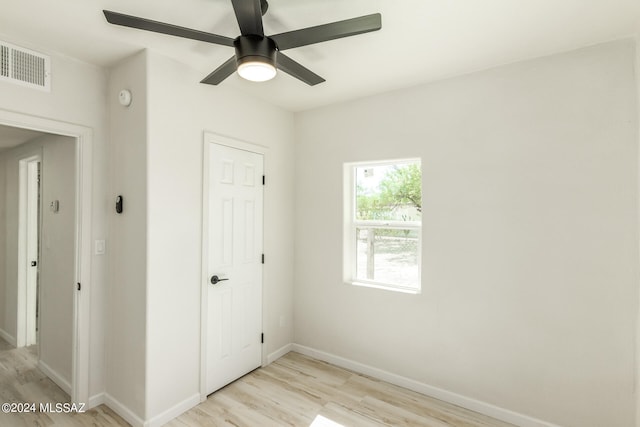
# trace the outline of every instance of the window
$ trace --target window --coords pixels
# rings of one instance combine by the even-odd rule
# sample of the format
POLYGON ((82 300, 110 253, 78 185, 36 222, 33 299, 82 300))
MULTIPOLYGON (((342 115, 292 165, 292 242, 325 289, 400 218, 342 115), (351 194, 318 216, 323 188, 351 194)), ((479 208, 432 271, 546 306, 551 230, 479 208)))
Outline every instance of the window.
POLYGON ((419 159, 412 159, 371 163, 354 163, 345 165, 345 192, 344 273, 346 281, 355 284, 411 292, 420 292, 421 236, 421 214, 422 208, 421 185, 421 164, 419 159))

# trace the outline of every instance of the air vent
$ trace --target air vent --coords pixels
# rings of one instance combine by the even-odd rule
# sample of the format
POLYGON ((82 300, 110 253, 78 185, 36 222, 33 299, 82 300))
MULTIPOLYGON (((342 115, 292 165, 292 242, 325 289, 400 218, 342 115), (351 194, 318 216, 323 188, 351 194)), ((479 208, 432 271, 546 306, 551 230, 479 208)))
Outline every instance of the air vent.
POLYGON ((47 91, 50 91, 50 58, 37 52, 0 41, 0 81, 4 81, 47 91))

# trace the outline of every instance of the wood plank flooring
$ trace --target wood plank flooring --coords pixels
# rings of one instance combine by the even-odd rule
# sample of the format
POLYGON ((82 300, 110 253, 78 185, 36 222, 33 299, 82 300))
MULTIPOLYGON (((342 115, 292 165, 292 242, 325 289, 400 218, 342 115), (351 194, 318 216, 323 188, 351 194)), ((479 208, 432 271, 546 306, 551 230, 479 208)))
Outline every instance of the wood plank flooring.
MULTIPOLYGON (((71 398, 37 368, 37 361, 36 346, 27 347, 16 349, 0 338, 0 403, 26 403, 35 404, 36 408, 40 410, 40 403, 44 404, 69 403, 71 398)), ((0 427, 34 427, 57 426, 65 427, 112 426, 129 426, 129 424, 107 407, 102 405, 97 408, 82 413, 72 414, 46 412, 24 413, 20 414, 14 413, 7 414, 0 411, 0 427)))
MULTIPOLYGON (((296 353, 290 353, 272 364, 251 373, 213 394, 204 402, 168 423, 166 427, 211 427, 224 426, 247 427, 293 426, 316 427, 364 426, 477 427, 507 427, 511 425, 372 378, 360 375, 296 353)), ((15 349, 0 339, 0 402, 59 403, 69 402, 69 396, 37 369, 35 348, 15 349)), ((6 427, 44 426, 81 427, 93 426, 100 427, 129 426, 129 424, 107 407, 103 405, 81 414, 68 414, 39 412, 31 414, 0 414, 0 426, 6 427)))
POLYGON ((368 377, 354 373, 296 353, 290 353, 270 365, 253 372, 213 394, 206 401, 167 424, 167 427, 262 426, 298 426, 321 427, 357 426, 482 427, 507 427, 511 425, 435 399, 368 377))

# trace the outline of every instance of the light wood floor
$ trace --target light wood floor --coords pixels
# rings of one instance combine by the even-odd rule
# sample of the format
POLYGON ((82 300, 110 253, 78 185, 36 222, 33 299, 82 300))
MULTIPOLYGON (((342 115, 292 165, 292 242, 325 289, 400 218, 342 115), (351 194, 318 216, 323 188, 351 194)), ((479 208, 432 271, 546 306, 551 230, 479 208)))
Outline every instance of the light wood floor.
MULTIPOLYGON (((506 427, 510 425, 384 382, 360 375, 296 353, 290 353, 270 365, 253 372, 213 394, 204 402, 167 424, 166 427, 198 427, 217 426, 254 427, 287 426, 323 427, 357 426, 484 427, 506 427)), ((0 339, 0 402, 29 402, 37 404, 47 402, 69 402, 69 397, 37 369, 34 349, 13 349, 0 339)), ((124 420, 103 405, 85 413, 72 415, 44 413, 28 414, 0 414, 0 427, 44 426, 99 427, 129 426, 124 420)))
POLYGON ((290 353, 266 367, 257 370, 211 395, 206 401, 167 424, 167 427, 220 426, 301 426, 324 427, 356 426, 485 427, 506 427, 511 425, 487 417, 372 378, 360 375, 296 353, 290 353))
MULTIPOLYGON (((38 410, 40 403, 70 403, 70 397, 52 381, 37 368, 36 346, 16 349, 0 338, 0 403, 35 403, 38 410)), ((59 426, 63 427, 114 426, 130 426, 126 422, 106 406, 103 405, 81 414, 72 414, 42 412, 17 414, 13 413, 7 414, 0 411, 0 427, 32 427, 59 426)))

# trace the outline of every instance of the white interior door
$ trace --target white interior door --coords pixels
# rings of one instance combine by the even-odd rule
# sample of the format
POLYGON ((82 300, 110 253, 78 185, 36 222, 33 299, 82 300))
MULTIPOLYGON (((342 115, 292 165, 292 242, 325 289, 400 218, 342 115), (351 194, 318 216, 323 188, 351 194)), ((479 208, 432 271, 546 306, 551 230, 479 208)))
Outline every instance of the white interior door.
POLYGON ((16 319, 16 347, 30 346, 37 343, 37 310, 39 259, 39 167, 41 160, 40 154, 18 160, 18 206, 19 216, 17 221, 18 231, 18 267, 16 319))
POLYGON ((209 151, 208 261, 206 364, 206 392, 209 394, 260 366, 262 358, 261 334, 262 330, 262 238, 263 216, 263 155, 210 142, 209 151))
POLYGON ((39 195, 40 163, 39 159, 27 163, 27 210, 26 215, 27 255, 26 292, 26 340, 25 345, 29 346, 37 343, 37 321, 39 257, 39 208, 40 204, 39 195))

